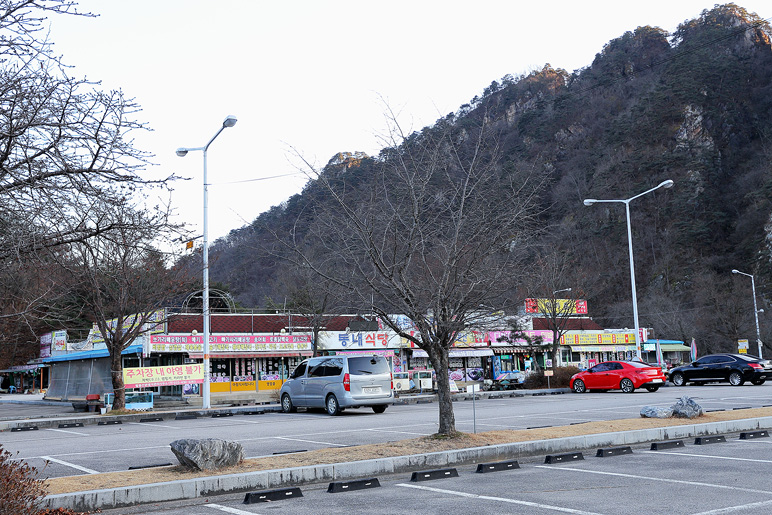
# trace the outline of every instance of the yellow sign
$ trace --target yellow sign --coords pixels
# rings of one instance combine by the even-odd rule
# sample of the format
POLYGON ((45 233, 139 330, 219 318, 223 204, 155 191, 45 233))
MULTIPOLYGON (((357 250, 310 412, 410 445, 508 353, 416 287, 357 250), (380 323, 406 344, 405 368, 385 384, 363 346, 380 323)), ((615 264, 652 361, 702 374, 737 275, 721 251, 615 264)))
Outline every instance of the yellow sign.
POLYGON ((264 380, 266 381, 260 380, 262 381, 258 381, 258 390, 279 390, 283 383, 283 381, 275 380, 264 380))
POLYGON ((235 381, 231 383, 231 392, 238 391, 256 391, 256 381, 243 381, 235 382, 235 381))
POLYGON ((635 345, 635 335, 633 331, 632 333, 596 333, 567 334, 561 337, 561 345, 568 345, 572 346, 581 345, 635 345))
POLYGON ((164 386, 200 383, 204 382, 203 363, 193 363, 195 364, 173 365, 157 367, 125 368, 123 372, 124 387, 128 388, 134 388, 164 386))

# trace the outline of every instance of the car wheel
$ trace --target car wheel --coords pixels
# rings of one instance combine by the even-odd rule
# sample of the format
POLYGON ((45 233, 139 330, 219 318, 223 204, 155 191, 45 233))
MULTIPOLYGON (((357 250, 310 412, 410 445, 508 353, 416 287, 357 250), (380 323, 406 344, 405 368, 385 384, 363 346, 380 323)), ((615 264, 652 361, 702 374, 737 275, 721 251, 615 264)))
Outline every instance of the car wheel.
POLYGON ((620 385, 621 390, 625 393, 632 393, 635 389, 635 387, 633 383, 630 379, 626 378, 625 378, 621 380, 620 385))
POLYGON ((290 395, 285 393, 282 397, 281 402, 282 411, 285 413, 292 413, 297 411, 293 404, 291 400, 290 395))
POLYGON ((678 373, 674 373, 671 378, 672 382, 675 386, 682 386, 686 385, 686 381, 683 375, 684 374, 678 373))
POLYGON ((586 386, 584 382, 580 379, 576 379, 574 382, 573 387, 573 391, 576 393, 585 393, 586 391, 586 386))
POLYGON ((659 386, 645 386, 646 390, 647 390, 652 393, 657 391, 659 388, 659 386))
POLYGON ((733 386, 741 386, 744 382, 744 380, 741 373, 737 371, 732 371, 729 375, 729 383, 733 386))
POLYGON ((331 416, 335 416, 339 415, 340 411, 341 411, 336 397, 333 395, 329 395, 326 400, 326 405, 325 403, 327 413, 331 416))
POLYGON ((378 414, 383 413, 384 413, 387 407, 386 405, 377 405, 372 407, 373 411, 378 414))
POLYGON ((762 385, 765 383, 766 379, 756 379, 758 380, 753 380, 750 382, 754 385, 762 385))

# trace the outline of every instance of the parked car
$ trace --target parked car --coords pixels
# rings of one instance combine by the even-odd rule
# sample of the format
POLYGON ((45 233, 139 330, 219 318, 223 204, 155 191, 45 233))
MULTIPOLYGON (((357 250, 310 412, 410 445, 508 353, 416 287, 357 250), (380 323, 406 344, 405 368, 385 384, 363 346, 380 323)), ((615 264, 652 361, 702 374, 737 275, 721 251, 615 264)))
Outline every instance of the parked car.
POLYGON ((280 390, 280 399, 283 413, 294 412, 297 407, 312 407, 324 408, 329 415, 337 415, 346 408, 371 407, 375 413, 383 413, 388 405, 394 401, 391 370, 387 360, 382 356, 337 356, 311 358, 301 362, 292 373, 289 380, 284 383, 280 390))
POLYGON ((569 386, 576 393, 583 393, 589 390, 603 390, 620 389, 626 393, 632 393, 635 389, 643 387, 650 392, 656 392, 667 380, 660 367, 637 361, 606 361, 598 364, 587 370, 577 373, 571 377, 569 386))
POLYGON ((669 377, 672 383, 677 386, 683 386, 690 382, 700 384, 710 382, 728 382, 734 386, 739 386, 748 381, 755 385, 763 385, 767 378, 772 378, 772 361, 745 354, 712 354, 704 356, 689 364, 671 369, 669 373, 669 377))

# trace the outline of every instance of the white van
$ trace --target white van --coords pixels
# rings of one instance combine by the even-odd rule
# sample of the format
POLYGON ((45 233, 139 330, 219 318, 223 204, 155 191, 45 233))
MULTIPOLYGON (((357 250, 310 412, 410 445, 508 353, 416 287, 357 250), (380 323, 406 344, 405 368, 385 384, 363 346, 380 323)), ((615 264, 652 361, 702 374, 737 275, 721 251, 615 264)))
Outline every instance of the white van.
POLYGON ((297 407, 314 407, 325 408, 329 415, 337 415, 346 408, 371 407, 375 413, 383 413, 388 405, 394 401, 391 369, 387 360, 382 356, 336 356, 310 358, 300 363, 280 389, 281 410, 286 413, 294 412, 297 407))

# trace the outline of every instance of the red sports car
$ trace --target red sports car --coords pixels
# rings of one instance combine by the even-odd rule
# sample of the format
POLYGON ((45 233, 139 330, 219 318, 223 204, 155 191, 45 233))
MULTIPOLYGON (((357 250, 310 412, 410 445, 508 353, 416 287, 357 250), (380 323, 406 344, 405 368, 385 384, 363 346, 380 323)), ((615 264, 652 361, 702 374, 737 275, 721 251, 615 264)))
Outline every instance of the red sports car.
POLYGON ((583 393, 589 390, 603 390, 620 389, 626 393, 631 393, 636 389, 642 387, 651 392, 656 392, 667 380, 660 367, 637 361, 608 361, 600 363, 585 371, 578 373, 571 377, 570 388, 576 393, 583 393))

